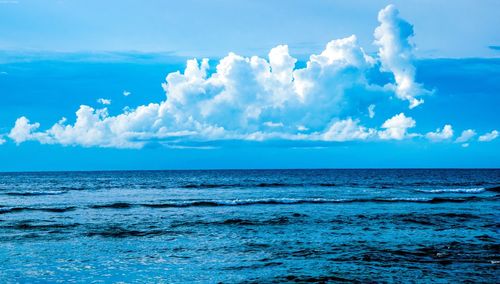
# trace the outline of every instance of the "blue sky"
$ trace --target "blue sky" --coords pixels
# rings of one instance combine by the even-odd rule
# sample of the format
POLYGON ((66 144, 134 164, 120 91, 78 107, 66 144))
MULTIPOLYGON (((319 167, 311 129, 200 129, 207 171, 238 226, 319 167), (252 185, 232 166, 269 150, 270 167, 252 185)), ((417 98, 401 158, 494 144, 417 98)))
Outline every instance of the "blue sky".
POLYGON ((284 5, 282 1, 168 1, 150 1, 147 5, 139 1, 110 1, 19 1, 0 1, 0 161, 0 171, 57 170, 241 168, 469 167, 499 167, 500 82, 499 33, 500 20, 494 14, 500 7, 497 1, 385 1, 292 1, 284 5))
POLYGON ((320 51, 328 41, 356 34, 360 42, 369 52, 377 50, 371 45, 373 29, 377 24, 377 11, 389 4, 395 4, 415 27, 417 50, 417 55, 443 57, 473 57, 496 56, 496 52, 487 47, 499 45, 500 37, 497 31, 500 24, 497 13, 500 8, 500 3, 495 0, 467 1, 427 0, 383 1, 379 0, 349 1, 324 0, 302 1, 257 0, 249 1, 214 0, 154 1, 145 2, 134 0, 110 1, 89 0, 83 1, 45 0, 5 0, 0 2, 0 48, 9 50, 82 51, 123 51, 172 52, 187 56, 223 56, 230 52, 246 55, 264 55, 273 47, 279 44, 288 44, 294 54, 308 54, 312 51, 320 51))

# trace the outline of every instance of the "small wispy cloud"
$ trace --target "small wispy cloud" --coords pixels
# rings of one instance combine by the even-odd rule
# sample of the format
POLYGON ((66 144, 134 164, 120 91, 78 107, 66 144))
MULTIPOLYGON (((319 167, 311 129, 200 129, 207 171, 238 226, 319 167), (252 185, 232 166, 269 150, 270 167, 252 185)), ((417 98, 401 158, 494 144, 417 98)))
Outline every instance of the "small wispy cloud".
POLYGON ((462 131, 461 135, 454 141, 457 143, 464 143, 468 141, 476 135, 476 132, 472 129, 469 129, 462 131))
POLYGON ((484 135, 479 136, 478 141, 483 142, 487 142, 491 141, 495 139, 499 136, 499 132, 496 130, 494 130, 488 133, 482 134, 484 135))
POLYGON ((96 101, 99 103, 103 105, 109 105, 111 104, 111 100, 109 99, 100 98, 96 101))
POLYGON ((375 115, 375 109, 376 105, 374 104, 370 104, 368 107, 368 114, 370 118, 373 118, 375 115))

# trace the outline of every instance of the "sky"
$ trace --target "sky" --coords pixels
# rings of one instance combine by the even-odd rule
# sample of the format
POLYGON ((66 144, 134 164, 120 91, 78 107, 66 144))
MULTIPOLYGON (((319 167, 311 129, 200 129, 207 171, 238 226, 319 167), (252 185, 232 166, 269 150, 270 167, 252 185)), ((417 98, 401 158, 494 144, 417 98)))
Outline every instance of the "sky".
POLYGON ((32 1, 0 0, 0 161, 0 171, 103 170, 251 168, 329 168, 500 167, 500 115, 497 110, 500 103, 500 51, 499 18, 494 14, 500 7, 499 1, 307 1, 209 1, 65 1, 32 1))

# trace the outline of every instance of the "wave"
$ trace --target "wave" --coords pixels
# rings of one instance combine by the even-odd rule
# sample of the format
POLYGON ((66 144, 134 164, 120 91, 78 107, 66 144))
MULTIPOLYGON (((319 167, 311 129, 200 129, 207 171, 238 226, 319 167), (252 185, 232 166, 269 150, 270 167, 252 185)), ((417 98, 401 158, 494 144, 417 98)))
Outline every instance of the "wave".
POLYGON ((14 213, 18 212, 27 211, 38 211, 56 213, 62 213, 75 210, 77 208, 73 206, 68 206, 70 207, 44 207, 40 208, 32 207, 19 207, 3 208, 5 207, 0 208, 0 214, 14 213))
POLYGON ((19 230, 42 230, 63 229, 69 229, 77 227, 81 225, 82 224, 77 223, 67 224, 58 224, 60 223, 52 224, 32 224, 25 222, 21 222, 16 224, 8 226, 4 226, 3 228, 7 228, 19 230))
POLYGON ((321 182, 315 183, 294 183, 272 182, 263 182, 259 183, 245 183, 223 184, 202 183, 198 184, 187 184, 179 186, 176 188, 193 189, 227 188, 263 188, 286 187, 340 187, 363 188, 385 189, 398 188, 437 186, 448 187, 455 187, 457 188, 426 190, 416 190, 429 193, 450 192, 480 192, 485 190, 497 192, 500 192, 500 186, 485 188, 484 186, 488 184, 487 182, 465 183, 467 182, 441 183, 422 182, 410 183, 355 183, 351 182, 345 183, 321 182))
POLYGON ((459 203, 477 201, 497 200, 495 199, 485 197, 469 196, 467 197, 460 197, 452 198, 448 197, 422 198, 377 198, 341 199, 308 198, 303 199, 281 198, 277 199, 273 198, 263 199, 247 199, 225 200, 188 201, 157 203, 152 203, 140 204, 144 207, 159 208, 194 207, 207 207, 230 206, 268 205, 280 205, 303 204, 332 204, 355 203, 427 203, 431 204, 444 203, 459 203))
POLYGON ((94 205, 90 206, 90 208, 95 209, 102 209, 106 208, 113 209, 127 209, 132 207, 133 205, 133 204, 122 202, 118 202, 110 204, 94 205))
MULTIPOLYGON (((94 209, 128 209, 136 206, 140 206, 148 208, 172 208, 195 207, 209 207, 232 206, 270 205, 283 205, 306 204, 337 204, 360 203, 425 203, 429 204, 448 203, 481 202, 480 201, 497 201, 500 197, 497 195, 492 197, 480 197, 476 196, 458 197, 411 198, 365 198, 343 199, 309 198, 302 198, 298 199, 292 198, 277 198, 255 199, 214 200, 176 201, 157 203, 148 203, 136 204, 121 202, 106 204, 91 205, 87 208, 94 209)), ((56 213, 62 213, 75 210, 78 207, 72 206, 66 207, 0 207, 0 214, 12 213, 26 211, 38 211, 56 213)))
POLYGON ((4 193, 4 195, 13 196, 35 196, 54 195, 60 195, 66 193, 66 191, 28 191, 24 192, 8 192, 4 193))
POLYGON ((187 184, 180 186, 180 188, 191 189, 200 189, 221 188, 262 188, 285 187, 305 187, 309 186, 316 187, 333 187, 338 186, 337 184, 328 182, 318 183, 292 183, 272 182, 266 183, 265 181, 260 183, 253 183, 243 184, 239 183, 231 184, 213 184, 209 183, 193 184, 187 184))
POLYGON ((430 190, 422 189, 416 189, 415 191, 419 192, 428 193, 480 193, 485 191, 486 189, 482 187, 477 187, 479 188, 454 188, 434 189, 428 189, 430 190))

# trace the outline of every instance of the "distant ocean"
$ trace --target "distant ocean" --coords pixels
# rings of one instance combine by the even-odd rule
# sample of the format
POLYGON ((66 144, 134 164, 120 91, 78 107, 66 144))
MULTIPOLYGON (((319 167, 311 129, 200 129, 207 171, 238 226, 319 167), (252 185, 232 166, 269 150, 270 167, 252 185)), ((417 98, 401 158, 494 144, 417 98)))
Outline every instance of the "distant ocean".
POLYGON ((78 172, 30 173, 0 173, 0 283, 51 283, 55 282, 100 283, 124 282, 145 283, 219 283, 348 282, 441 282, 500 283, 500 170, 442 170, 438 169, 394 170, 368 170, 255 170, 167 171, 78 172))

